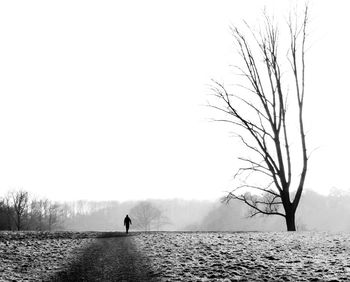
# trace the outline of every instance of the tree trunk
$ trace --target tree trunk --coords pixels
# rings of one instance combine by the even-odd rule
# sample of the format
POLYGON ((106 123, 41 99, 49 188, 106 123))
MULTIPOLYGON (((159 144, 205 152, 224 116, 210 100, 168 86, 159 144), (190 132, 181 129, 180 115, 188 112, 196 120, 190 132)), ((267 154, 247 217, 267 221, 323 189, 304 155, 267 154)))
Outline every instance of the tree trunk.
POLYGON ((21 218, 19 214, 17 216, 17 230, 20 231, 21 229, 21 218))
POLYGON ((290 210, 286 210, 286 214, 285 216, 287 228, 287 231, 296 231, 295 222, 295 210, 294 212, 291 208, 290 210))
POLYGON ((8 207, 7 205, 7 218, 8 230, 12 230, 13 228, 13 224, 11 211, 9 206, 7 202, 8 207))

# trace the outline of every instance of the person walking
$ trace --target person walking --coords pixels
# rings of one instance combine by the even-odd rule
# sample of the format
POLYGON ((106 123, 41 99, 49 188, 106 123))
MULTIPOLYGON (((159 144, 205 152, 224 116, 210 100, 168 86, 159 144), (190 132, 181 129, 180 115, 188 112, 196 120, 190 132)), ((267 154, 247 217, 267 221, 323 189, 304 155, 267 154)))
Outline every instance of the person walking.
POLYGON ((128 232, 129 228, 132 223, 131 220, 127 214, 124 220, 124 225, 126 229, 126 234, 128 234, 128 232))

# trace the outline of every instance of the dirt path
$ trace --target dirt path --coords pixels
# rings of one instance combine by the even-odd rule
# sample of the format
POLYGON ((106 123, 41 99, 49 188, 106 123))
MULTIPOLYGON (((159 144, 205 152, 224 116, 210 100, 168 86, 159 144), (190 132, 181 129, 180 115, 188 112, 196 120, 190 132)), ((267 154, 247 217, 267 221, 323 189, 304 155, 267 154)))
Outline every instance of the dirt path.
POLYGON ((159 281, 155 276, 150 263, 136 248, 134 243, 133 236, 123 236, 107 238, 98 238, 84 251, 70 267, 68 271, 59 273, 50 281, 159 281))

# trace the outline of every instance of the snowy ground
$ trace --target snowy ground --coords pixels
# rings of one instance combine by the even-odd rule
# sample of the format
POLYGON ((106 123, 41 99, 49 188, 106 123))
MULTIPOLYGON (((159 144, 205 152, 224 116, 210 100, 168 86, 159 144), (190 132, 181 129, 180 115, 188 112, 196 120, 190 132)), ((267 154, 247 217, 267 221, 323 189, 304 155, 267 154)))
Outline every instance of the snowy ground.
POLYGON ((163 281, 173 281, 181 276, 183 281, 211 281, 215 280, 232 281, 350 281, 350 234, 304 233, 286 233, 175 233, 143 234, 134 238, 140 250, 150 258, 153 263, 154 271, 156 271, 163 281))
MULTIPOLYGON (((131 265, 133 270, 142 265, 143 270, 139 272, 139 276, 146 275, 160 281, 350 281, 350 234, 333 234, 316 232, 272 233, 225 233, 221 232, 205 233, 157 232, 135 234, 132 236, 120 238, 118 234, 111 234, 111 238, 99 238, 103 233, 75 233, 71 232, 45 233, 32 232, 16 233, 2 232, 0 236, 0 281, 17 281, 24 280, 36 281, 53 279, 57 273, 62 273, 77 265, 78 258, 88 254, 87 249, 94 250, 93 254, 94 258, 109 252, 109 256, 104 256, 100 267, 109 267, 110 277, 126 277, 131 265), (128 258, 128 267, 120 267, 127 256, 128 258), (123 253, 123 259, 115 258, 123 253)), ((85 264, 98 264, 97 259, 84 259, 84 270, 76 270, 74 274, 92 268, 85 264)))
POLYGON ((94 237, 96 237, 96 233, 92 232, 86 233, 64 232, 0 232, 0 281, 36 281, 49 280, 55 273, 67 269, 69 265, 75 258, 80 253, 92 242, 94 237))

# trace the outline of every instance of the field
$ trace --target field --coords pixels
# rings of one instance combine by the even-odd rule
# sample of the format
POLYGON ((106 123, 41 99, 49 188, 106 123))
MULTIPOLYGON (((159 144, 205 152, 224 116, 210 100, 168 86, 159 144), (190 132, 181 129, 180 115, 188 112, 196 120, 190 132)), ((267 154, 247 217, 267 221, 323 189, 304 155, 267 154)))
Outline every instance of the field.
POLYGON ((205 233, 189 232, 166 232, 132 233, 125 237, 123 233, 110 233, 88 232, 83 233, 67 232, 1 232, 0 237, 0 281, 7 281, 199 281, 350 281, 350 234, 341 233, 333 234, 317 232, 271 233, 253 232, 237 233, 209 232, 205 233))

